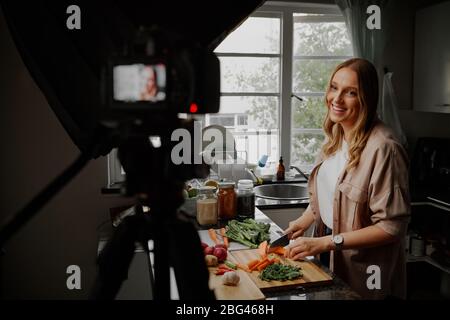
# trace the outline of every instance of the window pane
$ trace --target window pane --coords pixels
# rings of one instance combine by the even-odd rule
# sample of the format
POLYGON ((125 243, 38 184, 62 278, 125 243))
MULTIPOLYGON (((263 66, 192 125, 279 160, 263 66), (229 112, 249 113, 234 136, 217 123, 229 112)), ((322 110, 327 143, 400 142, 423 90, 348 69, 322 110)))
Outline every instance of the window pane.
MULTIPOLYGON (((269 155, 269 161, 273 162, 278 161, 279 147, 278 139, 279 135, 278 124, 279 102, 278 97, 221 97, 221 103, 220 114, 233 115, 237 115, 235 125, 227 128, 232 132, 235 139, 237 151, 246 156, 248 161, 252 163, 257 163, 257 160, 264 154, 269 155)), ((208 120, 216 115, 211 114, 206 116, 206 125, 213 124, 208 120)))
POLYGON ((233 53, 231 52, 248 53, 280 54, 280 18, 274 18, 250 17, 237 29, 230 34, 215 50, 216 53, 233 53))
POLYGON ((211 115, 210 118, 209 124, 212 125, 214 124, 219 125, 226 127, 234 127, 235 123, 235 120, 234 115, 229 116, 225 116, 211 115))
POLYGON ((238 92, 275 93, 279 92, 279 58, 265 58, 243 57, 220 57, 221 69, 221 92, 238 92))
POLYGON ((278 97, 231 97, 223 96, 221 99, 220 114, 227 114, 248 115, 247 122, 248 129, 250 128, 255 129, 259 128, 268 129, 278 129, 278 97))
POLYGON ((308 129, 321 128, 326 115, 327 109, 325 106, 324 97, 303 97, 304 101, 302 102, 294 98, 292 100, 292 129, 308 129))
POLYGON ((296 59, 293 64, 293 92, 325 92, 327 87, 330 76, 334 69, 339 63, 343 62, 343 60, 300 60, 296 59))
POLYGON ((303 133, 293 130, 292 141, 291 157, 291 161, 294 165, 298 166, 303 170, 307 172, 311 170, 314 163, 319 153, 324 140, 324 135, 319 133, 303 133))
POLYGON ((350 40, 348 36, 346 26, 344 22, 296 22, 294 25, 294 45, 293 49, 294 55, 305 55, 328 56, 333 55, 350 56, 353 54, 350 40))

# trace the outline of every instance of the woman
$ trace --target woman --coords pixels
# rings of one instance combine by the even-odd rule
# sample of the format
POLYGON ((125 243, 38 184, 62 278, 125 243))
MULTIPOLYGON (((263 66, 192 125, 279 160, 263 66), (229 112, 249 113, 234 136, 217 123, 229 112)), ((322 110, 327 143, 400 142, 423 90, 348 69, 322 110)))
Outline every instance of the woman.
POLYGON ((290 234, 293 240, 287 249, 287 256, 293 259, 299 259, 320 254, 321 261, 329 264, 332 271, 345 281, 364 298, 377 299, 391 297, 406 297, 406 280, 404 242, 410 211, 408 183, 408 160, 405 151, 395 138, 393 132, 378 119, 376 112, 378 100, 378 79, 376 70, 371 63, 363 59, 351 59, 337 66, 331 77, 325 98, 328 111, 323 127, 327 138, 316 165, 311 173, 309 183, 310 204, 301 217, 291 223, 285 232, 290 234), (315 222, 315 237, 310 238, 301 237, 306 229, 315 222))

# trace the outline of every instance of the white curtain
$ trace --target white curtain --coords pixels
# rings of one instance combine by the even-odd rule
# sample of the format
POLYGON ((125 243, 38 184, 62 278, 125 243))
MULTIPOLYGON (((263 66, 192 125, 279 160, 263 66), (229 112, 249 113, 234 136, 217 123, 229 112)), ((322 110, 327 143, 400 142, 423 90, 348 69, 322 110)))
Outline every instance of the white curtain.
POLYGON ((335 0, 343 14, 352 43, 354 56, 366 59, 372 62, 377 69, 378 75, 382 75, 379 85, 380 89, 380 95, 378 113, 381 119, 394 130, 397 136, 406 148, 406 138, 401 126, 398 114, 398 109, 397 100, 392 83, 393 72, 384 72, 386 66, 383 65, 383 55, 386 44, 386 38, 393 21, 391 6, 393 5, 393 1, 383 0, 335 0), (381 24, 381 29, 369 29, 366 24, 368 19, 372 13, 367 13, 367 8, 371 5, 376 5, 380 8, 381 24))
POLYGON ((398 108, 397 98, 393 87, 392 80, 393 72, 388 72, 383 76, 382 99, 379 111, 380 118, 392 128, 396 134, 400 142, 407 148, 407 140, 405 135, 402 129, 400 120, 397 112, 398 108))
POLYGON ((354 56, 366 59, 372 62, 376 67, 378 71, 382 70, 382 56, 385 45, 387 30, 389 22, 386 15, 388 2, 387 0, 336 0, 336 4, 338 5, 344 16, 351 40, 353 46, 354 56), (381 29, 369 29, 366 24, 370 14, 367 13, 367 8, 371 5, 377 5, 381 11, 381 29))

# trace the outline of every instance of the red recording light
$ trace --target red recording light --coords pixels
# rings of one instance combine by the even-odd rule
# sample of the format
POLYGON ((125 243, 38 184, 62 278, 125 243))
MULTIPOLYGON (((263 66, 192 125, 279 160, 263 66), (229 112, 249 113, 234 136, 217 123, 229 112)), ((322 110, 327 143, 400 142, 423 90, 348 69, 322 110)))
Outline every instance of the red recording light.
POLYGON ((190 113, 197 113, 198 111, 198 107, 196 103, 192 103, 190 106, 190 113))

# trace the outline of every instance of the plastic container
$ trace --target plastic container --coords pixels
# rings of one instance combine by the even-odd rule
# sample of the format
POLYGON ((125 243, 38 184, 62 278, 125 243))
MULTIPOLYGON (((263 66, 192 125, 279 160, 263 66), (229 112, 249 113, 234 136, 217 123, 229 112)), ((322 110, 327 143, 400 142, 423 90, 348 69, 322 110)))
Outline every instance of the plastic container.
POLYGON ((253 180, 238 180, 237 201, 237 216, 239 220, 243 220, 249 218, 253 218, 254 220, 255 214, 255 194, 253 188, 253 180))
POLYGON ((206 186, 199 189, 199 193, 196 204, 197 210, 197 219, 198 223, 202 226, 207 226, 216 225, 218 221, 218 202, 216 194, 215 195, 216 188, 212 186, 206 186))
POLYGON ((425 253, 425 240, 419 235, 415 235, 410 238, 411 240, 410 247, 410 251, 411 255, 419 257, 424 255, 425 253))
POLYGON ((235 219, 236 215, 237 196, 235 190, 235 182, 219 182, 219 190, 217 195, 218 199, 218 216, 219 220, 226 220, 235 219))

